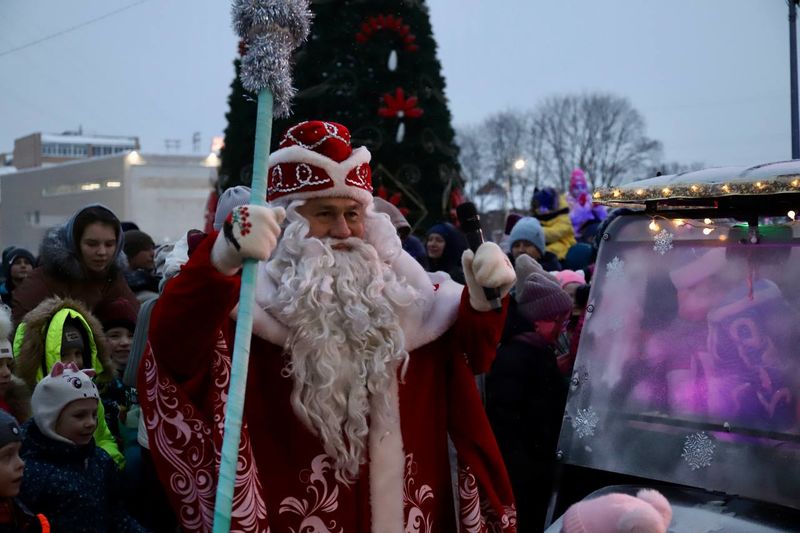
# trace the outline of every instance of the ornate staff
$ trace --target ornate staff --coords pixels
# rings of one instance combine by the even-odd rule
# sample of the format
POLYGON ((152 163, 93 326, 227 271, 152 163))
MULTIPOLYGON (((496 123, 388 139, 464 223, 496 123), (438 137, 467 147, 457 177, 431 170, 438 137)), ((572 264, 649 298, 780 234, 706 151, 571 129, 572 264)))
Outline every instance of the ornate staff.
MULTIPOLYGON (((292 85, 290 63, 292 51, 304 42, 309 32, 311 16, 307 0, 234 0, 232 10, 234 29, 248 46, 241 65, 241 80, 244 88, 258 94, 258 104, 250 204, 265 205, 267 162, 270 147, 273 110, 276 117, 286 117, 289 113, 291 100, 296 91, 292 85)), ((223 443, 214 514, 214 533, 222 533, 230 530, 233 495, 237 469, 242 417, 249 360, 257 260, 247 259, 243 266, 237 323, 235 335, 230 385, 225 415, 223 443)))

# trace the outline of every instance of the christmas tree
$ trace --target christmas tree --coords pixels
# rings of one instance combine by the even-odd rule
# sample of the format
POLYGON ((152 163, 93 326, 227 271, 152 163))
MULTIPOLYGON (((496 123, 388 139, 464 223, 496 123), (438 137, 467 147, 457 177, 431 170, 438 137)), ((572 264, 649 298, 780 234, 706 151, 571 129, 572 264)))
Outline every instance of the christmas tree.
MULTIPOLYGON (((276 149, 281 134, 290 126, 304 120, 326 120, 342 123, 350 129, 354 146, 365 145, 372 152, 373 183, 377 193, 400 207, 417 230, 423 230, 436 221, 451 218, 451 210, 460 199, 460 176, 453 130, 427 7, 423 0, 320 0, 312 2, 314 21, 309 41, 295 53, 294 74, 298 93, 294 101, 292 117, 274 122, 272 150, 276 149)), ((222 171, 228 178, 226 185, 238 184, 249 166, 239 159, 240 149, 252 154, 252 132, 247 138, 239 129, 253 130, 255 121, 255 104, 248 101, 238 81, 234 80, 230 99, 231 107, 222 160, 222 171), (242 143, 241 147, 227 148, 234 143, 242 143), (233 121, 250 121, 234 125, 233 121)))
MULTIPOLYGON (((220 192, 229 187, 241 184, 249 185, 251 180, 255 135, 257 108, 257 101, 255 96, 244 89, 240 80, 241 63, 238 57, 234 62, 235 76, 231 84, 231 93, 228 99, 229 110, 226 114, 228 125, 225 130, 224 144, 221 153, 221 159, 218 188, 220 192)), ((240 54, 244 51, 240 45, 240 54)))

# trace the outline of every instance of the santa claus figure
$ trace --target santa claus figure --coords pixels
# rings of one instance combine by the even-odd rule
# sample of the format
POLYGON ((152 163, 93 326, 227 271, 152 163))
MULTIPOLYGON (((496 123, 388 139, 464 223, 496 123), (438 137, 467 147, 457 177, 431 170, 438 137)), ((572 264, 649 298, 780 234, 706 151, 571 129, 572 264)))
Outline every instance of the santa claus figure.
POLYGON ((462 256, 466 286, 459 285, 441 273, 428 274, 404 251, 389 217, 373 210, 370 155, 366 148, 351 149, 349 130, 336 123, 304 122, 288 130, 268 163, 268 208, 251 205, 235 208, 218 234, 210 234, 194 251, 179 275, 168 283, 153 312, 150 327, 150 347, 140 371, 144 417, 153 458, 182 526, 189 531, 208 530, 211 524, 240 280, 238 273, 245 258, 260 259, 242 434, 231 518, 233 531, 314 532, 397 532, 516 531, 516 514, 508 478, 474 384, 473 375, 489 369, 506 315, 492 311, 481 287, 497 288, 505 298, 516 277, 507 257, 490 242, 462 256), (458 454, 457 490, 454 494, 448 450, 448 435, 458 454))
POLYGON ((580 242, 590 242, 596 232, 600 222, 607 218, 607 212, 605 207, 600 205, 594 205, 584 171, 577 167, 571 174, 567 202, 569 206, 570 216, 576 239, 580 242))

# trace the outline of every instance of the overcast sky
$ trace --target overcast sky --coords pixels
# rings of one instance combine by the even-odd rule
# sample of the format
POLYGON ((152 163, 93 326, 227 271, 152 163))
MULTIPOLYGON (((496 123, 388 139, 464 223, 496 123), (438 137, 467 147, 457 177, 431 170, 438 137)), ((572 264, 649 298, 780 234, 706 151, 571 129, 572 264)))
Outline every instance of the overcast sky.
MULTIPOLYGON (((685 163, 702 162, 708 165, 749 164, 790 158, 789 48, 786 0, 428 0, 455 126, 473 123, 498 110, 531 108, 548 95, 573 92, 604 91, 627 97, 646 119, 648 135, 663 142, 665 160, 685 163)), ((82 127, 85 133, 139 135, 144 152, 165 152, 165 139, 181 139, 183 153, 192 151, 192 132, 201 132, 203 152, 208 150, 211 137, 223 133, 237 40, 230 28, 229 1, 217 0, 0 0, 0 152, 11 151, 15 138, 38 131, 57 132, 82 127)))

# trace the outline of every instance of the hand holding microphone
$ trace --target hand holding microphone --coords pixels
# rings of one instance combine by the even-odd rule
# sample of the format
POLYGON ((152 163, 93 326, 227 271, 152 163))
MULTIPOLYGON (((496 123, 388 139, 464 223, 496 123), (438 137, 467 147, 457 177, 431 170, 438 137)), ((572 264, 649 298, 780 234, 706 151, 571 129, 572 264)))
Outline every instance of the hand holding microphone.
POLYGON ((495 243, 484 241, 477 210, 474 204, 469 202, 457 206, 457 213, 461 228, 465 235, 470 249, 464 252, 462 256, 462 264, 467 285, 469 289, 470 303, 475 310, 486 311, 493 309, 500 313, 502 309, 502 298, 508 294, 516 279, 514 270, 508 258, 495 243))

